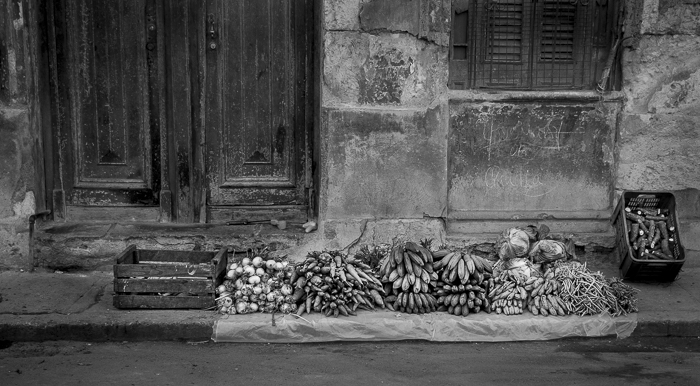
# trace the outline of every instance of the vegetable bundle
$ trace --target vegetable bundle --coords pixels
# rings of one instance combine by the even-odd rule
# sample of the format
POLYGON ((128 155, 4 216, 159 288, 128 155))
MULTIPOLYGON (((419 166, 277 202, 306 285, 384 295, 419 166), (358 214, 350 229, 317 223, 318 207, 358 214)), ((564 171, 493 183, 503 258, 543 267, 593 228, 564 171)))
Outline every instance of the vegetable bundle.
POLYGON ((524 310, 528 294, 525 288, 529 280, 536 279, 535 277, 529 277, 517 270, 508 269, 499 272, 492 280, 493 282, 487 295, 491 306, 491 311, 495 311, 498 314, 512 315, 521 314, 524 310))
MULTIPOLYGON (((489 288, 492 271, 492 267, 489 261, 469 252, 455 251, 447 254, 434 264, 435 269, 441 270, 440 279, 436 284, 435 296, 439 305, 438 311, 446 311, 451 314, 456 315, 467 316, 470 312, 477 313, 483 310, 490 312, 490 304, 486 294, 489 288)), ((436 256, 443 255, 437 251, 436 256)))
POLYGON ((437 299, 430 294, 430 286, 438 277, 433 268, 433 254, 425 247, 409 241, 404 243, 398 243, 393 246, 388 256, 380 263, 379 274, 387 294, 386 303, 394 302, 390 307, 397 311, 420 314, 437 310, 437 299))
POLYGON ((570 304, 563 301, 559 295, 560 282, 556 280, 555 275, 556 267, 550 267, 541 278, 530 278, 526 284, 525 289, 528 293, 527 309, 535 315, 539 315, 546 316, 550 315, 555 316, 563 316, 571 313, 571 308, 570 304))
POLYGON ((654 210, 646 208, 633 208, 627 207, 625 210, 625 216, 629 233, 629 242, 633 252, 633 256, 638 259, 653 259, 674 260, 675 258, 671 248, 675 245, 675 227, 667 209, 658 209, 654 210))
POLYGON ((598 314, 606 311, 614 317, 636 311, 636 299, 633 299, 636 292, 629 287, 621 287, 619 282, 614 285, 618 288, 614 291, 600 272, 592 272, 583 264, 576 262, 556 262, 555 278, 561 283, 560 290, 560 297, 568 305, 571 313, 581 316, 598 314), (618 299, 619 292, 624 305, 618 299))
POLYGON ((519 258, 526 258, 535 264, 550 263, 560 259, 566 259, 574 257, 574 245, 572 240, 565 240, 563 241, 546 238, 549 234, 549 228, 543 224, 538 228, 532 225, 524 227, 515 227, 507 229, 501 234, 496 242, 497 255, 504 265, 504 269, 509 269, 514 262, 519 258))
POLYGON ((295 295, 298 304, 296 315, 300 316, 306 313, 318 312, 328 316, 343 316, 356 315, 356 309, 372 310, 378 307, 385 308, 383 297, 384 291, 382 284, 375 276, 370 266, 358 260, 339 251, 329 251, 325 252, 310 252, 305 261, 296 265, 291 278, 295 287, 295 295))
POLYGON ((295 302, 292 296, 292 288, 289 282, 292 275, 292 268, 287 261, 277 261, 273 259, 265 259, 261 256, 254 256, 253 258, 245 257, 239 262, 232 262, 226 275, 223 284, 216 288, 218 296, 216 301, 218 312, 228 314, 242 314, 256 312, 291 312, 296 309, 295 302))

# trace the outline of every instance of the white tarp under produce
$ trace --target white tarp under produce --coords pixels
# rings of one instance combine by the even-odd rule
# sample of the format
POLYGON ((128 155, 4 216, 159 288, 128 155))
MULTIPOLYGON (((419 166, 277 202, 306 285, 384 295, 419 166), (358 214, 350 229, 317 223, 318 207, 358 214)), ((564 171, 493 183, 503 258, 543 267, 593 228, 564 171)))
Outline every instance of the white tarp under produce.
POLYGON ((359 312, 358 316, 333 318, 326 317, 319 313, 303 315, 303 319, 289 314, 274 314, 274 326, 272 315, 260 313, 223 317, 215 323, 212 339, 216 342, 258 343, 262 342, 279 343, 299 343, 341 341, 379 341, 422 340, 446 342, 485 342, 547 340, 576 337, 591 337, 614 336, 621 338, 629 337, 637 326, 637 313, 614 317, 604 314, 589 316, 536 316, 529 313, 509 316, 483 313, 471 314, 467 317, 455 316, 445 313, 432 313, 420 315, 385 311, 359 312))

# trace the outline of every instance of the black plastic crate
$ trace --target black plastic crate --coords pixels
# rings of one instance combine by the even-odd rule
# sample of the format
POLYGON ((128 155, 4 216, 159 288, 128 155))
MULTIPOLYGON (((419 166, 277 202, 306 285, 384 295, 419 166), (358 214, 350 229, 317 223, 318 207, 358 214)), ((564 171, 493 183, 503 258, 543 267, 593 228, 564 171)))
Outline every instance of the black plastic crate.
POLYGON ((616 248, 620 265, 620 276, 624 279, 632 281, 663 282, 675 281, 685 261, 685 253, 681 243, 677 217, 675 198, 673 194, 669 192, 627 191, 623 191, 622 195, 614 212, 612 218, 616 233, 616 248), (629 237, 630 230, 625 215, 625 208, 641 208, 654 210, 659 209, 668 211, 667 216, 667 225, 675 227, 673 244, 669 246, 673 255, 673 260, 659 259, 639 259, 634 256, 629 237))

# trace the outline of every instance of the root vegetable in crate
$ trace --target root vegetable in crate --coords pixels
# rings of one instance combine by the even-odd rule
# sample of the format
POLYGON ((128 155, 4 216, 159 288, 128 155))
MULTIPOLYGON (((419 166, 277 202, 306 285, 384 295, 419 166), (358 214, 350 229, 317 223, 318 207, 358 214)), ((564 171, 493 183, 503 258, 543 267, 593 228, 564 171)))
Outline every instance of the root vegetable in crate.
POLYGON ((613 214, 613 224, 616 230, 617 237, 616 248, 620 262, 621 277, 627 280, 642 281, 671 282, 677 278, 685 261, 685 252, 680 240, 677 218, 675 196, 669 192, 629 191, 623 191, 613 214))

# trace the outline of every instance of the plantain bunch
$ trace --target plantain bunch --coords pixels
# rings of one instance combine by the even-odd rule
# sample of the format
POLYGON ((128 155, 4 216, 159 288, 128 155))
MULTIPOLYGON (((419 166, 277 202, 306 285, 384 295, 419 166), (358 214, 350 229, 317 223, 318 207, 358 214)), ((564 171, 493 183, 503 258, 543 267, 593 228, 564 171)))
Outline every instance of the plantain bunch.
POLYGON ((486 311, 490 313, 489 301, 486 297, 486 284, 489 281, 485 281, 480 285, 464 284, 453 285, 445 284, 435 292, 440 296, 437 299, 439 306, 437 311, 445 311, 453 315, 460 316, 466 316, 470 313, 478 313, 482 310, 486 311))
POLYGON ((502 270, 496 277, 492 278, 492 282, 487 297, 489 299, 491 310, 498 314, 513 315, 522 314, 525 307, 528 295, 525 289, 526 283, 529 279, 516 270, 502 270))
POLYGON ((455 251, 448 253, 442 258, 438 262, 434 263, 434 270, 441 271, 440 276, 441 281, 448 284, 466 284, 475 281, 477 285, 483 282, 486 278, 490 277, 493 272, 491 263, 487 260, 469 252, 455 251))
POLYGON ((434 270, 432 253, 425 247, 419 244, 410 241, 395 244, 387 256, 379 264, 379 276, 384 284, 384 289, 387 295, 385 299, 388 308, 396 311, 419 314, 436 311, 438 306, 436 298, 431 295, 431 282, 435 282, 438 277, 434 270))
POLYGON ((434 259, 438 260, 434 264, 434 268, 439 271, 439 279, 435 284, 434 296, 438 299, 439 306, 437 311, 445 311, 454 315, 466 316, 470 313, 477 313, 483 310, 489 311, 489 302, 486 296, 492 273, 492 266, 489 261, 467 251, 458 251, 441 250, 434 252, 434 259))
POLYGON ((570 313, 569 306, 563 301, 559 295, 559 291, 561 284, 556 279, 555 272, 556 268, 552 266, 547 270, 543 276, 539 278, 531 277, 526 282, 525 289, 529 295, 527 305, 528 310, 535 315, 550 316, 563 316, 570 313))
POLYGON ((356 315, 356 309, 372 310, 386 307, 383 297, 384 291, 381 283, 369 265, 352 256, 347 256, 339 251, 330 251, 326 252, 310 252, 304 262, 295 265, 290 283, 294 283, 294 297, 297 301, 297 310, 295 314, 300 316, 306 313, 318 312, 328 316, 345 316, 356 315))

